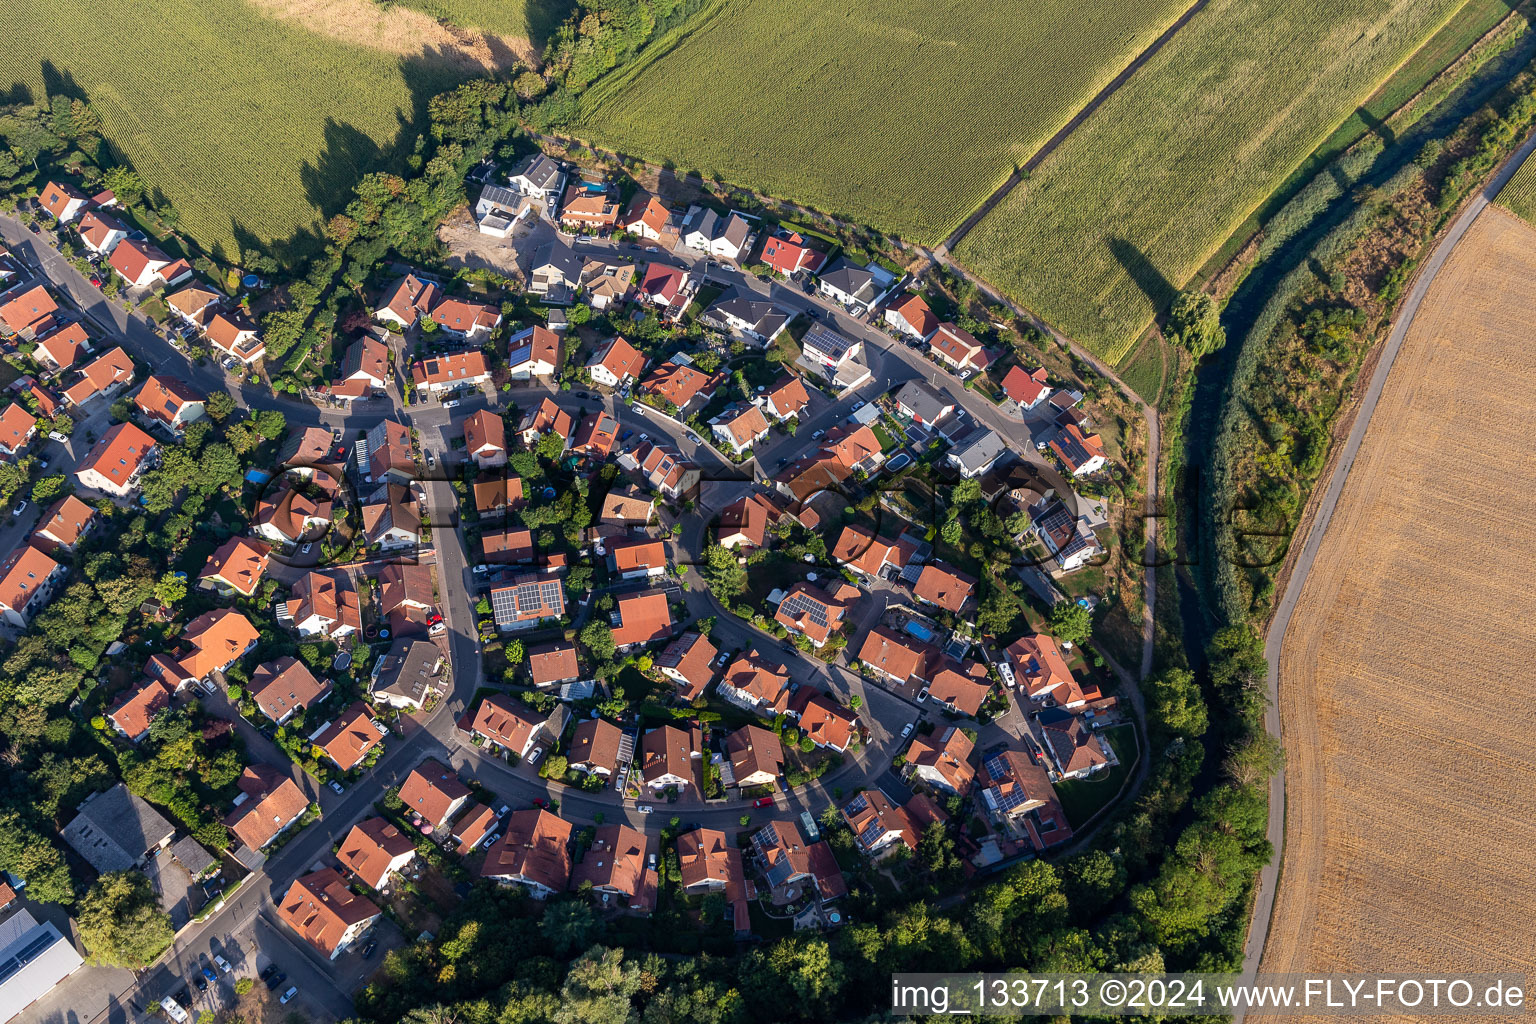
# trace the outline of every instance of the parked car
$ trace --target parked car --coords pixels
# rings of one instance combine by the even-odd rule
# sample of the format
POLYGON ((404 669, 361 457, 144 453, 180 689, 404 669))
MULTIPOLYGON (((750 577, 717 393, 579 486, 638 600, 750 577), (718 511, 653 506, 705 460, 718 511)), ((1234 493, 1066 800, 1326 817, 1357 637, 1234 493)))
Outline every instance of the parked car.
POLYGON ((221 955, 214 955, 214 961, 223 973, 230 973, 232 970, 232 965, 221 955))
POLYGON ((547 806, 547 799, 540 797, 534 799, 533 803, 535 807, 543 808, 547 806))
POLYGON ((196 988, 201 992, 207 990, 208 981, 204 978, 202 974, 198 974, 193 977, 193 982, 196 988))
POLYGON ((338 782, 333 780, 329 783, 329 787, 337 794, 343 794, 345 790, 343 786, 338 782))
POLYGON ((620 439, 621 442, 627 441, 634 434, 634 430, 625 430, 621 436, 620 439))
POLYGON ((901 733, 901 738, 905 739, 905 738, 909 737, 914 730, 915 726, 915 722, 911 722, 904 727, 901 733))
POLYGON ((306 555, 310 553, 314 546, 314 542, 307 542, 302 548, 300 553, 306 555))
POLYGON ((101 287, 102 282, 99 276, 94 275, 90 278, 90 282, 93 287, 101 287))
POLYGON ((862 399, 852 406, 852 411, 857 411, 863 408, 866 404, 862 399))
POLYGON ((187 1012, 175 1001, 168 996, 161 999, 160 1006, 169 1017, 178 1024, 185 1024, 189 1019, 187 1012))
POLYGON ((762 808, 774 806, 774 799, 770 796, 763 796, 754 801, 753 806, 756 808, 762 808))
POLYGON ((205 961, 201 969, 201 976, 209 981, 217 981, 217 974, 205 961))
POLYGON ((23 498, 15 507, 12 513, 13 517, 19 517, 28 509, 29 502, 23 498))
POLYGON ((648 804, 637 804, 637 810, 643 814, 648 814, 653 812, 653 807, 648 804))
POLYGON ((447 400, 442 403, 444 408, 454 408, 459 406, 460 400, 456 398, 447 400))
POLYGON ((270 965, 268 970, 273 973, 263 975, 265 984, 269 991, 275 991, 286 979, 286 973, 276 969, 276 965, 270 965))
POLYGON ((918 703, 925 703, 929 695, 929 689, 925 687, 917 694, 916 699, 918 703))
POLYGON ((53 440, 63 443, 67 443, 69 439, 68 436, 56 431, 50 431, 47 436, 53 440))
POLYGON ((825 430, 818 430, 812 433, 812 440, 818 440, 825 436, 825 430))
POLYGON ((529 755, 526 762, 531 766, 537 764, 541 758, 544 751, 544 747, 536 747, 529 755))
POLYGON ((649 253, 656 253, 660 251, 657 246, 649 246, 644 250, 649 253))
POLYGON ((287 990, 280 998, 280 1004, 285 1005, 297 996, 298 991, 296 986, 290 986, 287 990))

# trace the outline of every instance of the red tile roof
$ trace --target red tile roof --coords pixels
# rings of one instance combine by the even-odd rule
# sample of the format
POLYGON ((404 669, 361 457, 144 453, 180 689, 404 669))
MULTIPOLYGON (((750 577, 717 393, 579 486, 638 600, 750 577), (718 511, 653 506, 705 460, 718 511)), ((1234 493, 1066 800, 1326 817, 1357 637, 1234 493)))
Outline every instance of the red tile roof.
POLYGON ((343 867, 373 889, 382 889, 393 861, 407 854, 414 854, 414 843, 394 825, 382 817, 371 817, 356 824, 344 838, 337 852, 337 859, 343 867))
POLYGON ((435 827, 445 823, 455 802, 470 797, 470 791, 456 774, 436 760, 428 758, 415 768, 400 787, 399 796, 408 811, 418 815, 435 827))
POLYGON ((150 679, 142 682, 135 688, 126 693, 108 714, 108 718, 131 740, 135 740, 147 732, 154 717, 162 710, 170 705, 172 693, 171 687, 157 679, 150 679))
POLYGON ((925 565, 913 589, 916 596, 951 612, 960 613, 973 596, 978 580, 941 561, 934 561, 925 565))
POLYGON ((442 385, 483 377, 489 373, 489 367, 483 352, 479 350, 470 350, 439 355, 416 361, 412 364, 411 373, 415 386, 442 385))
POLYGON ((537 685, 547 685, 575 680, 580 674, 579 661, 575 645, 567 642, 555 642, 530 648, 526 653, 532 681, 537 685))
POLYGON ((1047 385, 1048 377, 1046 370, 1042 367, 1026 372, 1023 367, 1015 365, 1008 371, 1002 382, 1002 387, 1010 399, 1027 406, 1032 405, 1040 399, 1045 392, 1049 390, 1047 385))
POLYGON ((269 765, 257 764, 246 768, 239 781, 240 788, 248 798, 227 816, 224 823, 237 838, 252 850, 259 850, 276 837, 283 827, 304 813, 310 802, 292 778, 269 765))
POLYGON ((45 287, 41 285, 23 285, 0 294, 0 319, 11 331, 19 333, 33 327, 57 311, 58 307, 45 287))
POLYGON ((295 711, 309 708, 331 691, 331 682, 318 680, 303 663, 292 657, 284 656, 273 662, 259 665, 251 677, 250 695, 262 712, 275 722, 295 711))
POLYGON ((939 328, 939 322, 924 299, 918 295, 909 292, 903 299, 890 307, 891 311, 900 315, 919 334, 925 338, 939 328))
POLYGON ((35 537, 41 537, 58 545, 73 546, 97 518, 99 514, 95 509, 74 495, 68 495, 49 508, 42 516, 35 537))
POLYGON ((526 880, 557 892, 567 889, 572 869, 572 858, 569 844, 573 829, 571 824, 542 809, 535 808, 513 812, 509 817, 506 832, 487 852, 480 870, 481 877, 526 880))
POLYGON ((367 754, 383 742, 384 737, 374 725, 375 717, 370 707, 358 700, 349 706, 314 739, 314 745, 322 750, 342 771, 350 771, 363 761, 367 754))
POLYGON ((615 643, 621 647, 662 639, 670 635, 673 623, 670 607, 666 593, 657 591, 646 591, 622 595, 616 604, 621 623, 612 630, 615 643))
POLYGON ((131 423, 123 423, 110 428, 98 441, 86 458, 76 469, 76 476, 85 486, 90 486, 89 480, 83 479, 85 473, 92 471, 105 478, 116 487, 126 487, 154 446, 154 440, 131 423))
POLYGON ((683 366, 670 361, 657 367, 641 381, 640 388, 644 392, 661 396, 680 408, 687 405, 694 397, 701 395, 707 399, 724 380, 723 373, 706 374, 690 366, 683 366))
POLYGON ((243 537, 234 537, 224 543, 209 557, 200 574, 200 579, 212 579, 221 581, 245 596, 253 596, 265 573, 271 555, 271 546, 262 541, 243 537))
POLYGON ((367 899, 351 891, 338 871, 333 868, 326 868, 298 878, 293 882, 278 909, 279 917, 317 949, 329 956, 337 950, 349 928, 380 916, 380 909, 367 899))

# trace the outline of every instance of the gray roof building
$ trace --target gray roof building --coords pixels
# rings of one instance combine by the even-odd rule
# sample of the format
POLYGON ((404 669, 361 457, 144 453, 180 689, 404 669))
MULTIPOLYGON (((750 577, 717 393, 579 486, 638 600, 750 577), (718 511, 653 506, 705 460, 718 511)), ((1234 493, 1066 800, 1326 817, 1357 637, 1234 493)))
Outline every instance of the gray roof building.
POLYGON ((954 409, 954 402, 946 396, 918 380, 909 380, 900 390, 895 397, 896 402, 901 409, 922 423, 931 425, 936 423, 954 409))
POLYGON ((193 878, 199 878, 215 869, 218 863, 205 849, 190 836, 185 836, 171 845, 171 854, 193 878))
POLYGON ((841 299, 865 305, 873 303, 877 295, 874 276, 868 269, 853 264, 845 259, 841 259, 834 267, 819 276, 819 280, 824 290, 829 290, 837 294, 841 299))
POLYGON ((63 838, 100 873, 128 870, 143 864, 153 852, 169 844, 175 828, 145 801, 130 792, 124 784, 120 783, 110 789, 90 796, 79 806, 77 815, 62 831, 63 838))
POLYGON ((531 156, 509 177, 513 179, 522 178, 535 188, 545 192, 551 189, 560 179, 563 173, 559 163, 542 152, 531 156))
POLYGON ((1006 445, 998 434, 989 429, 983 428, 972 433, 957 444, 947 455, 947 461, 958 469, 962 476, 968 479, 982 475, 991 470, 1007 451, 1006 445))
POLYGON ((419 706, 424 702, 426 692, 443 661, 442 653, 435 643, 427 641, 397 640, 376 663, 373 671, 370 692, 395 704, 410 703, 419 706))
POLYGON ((0 1022, 11 1020, 82 966, 84 961, 71 942, 50 922, 38 923, 26 909, 21 909, 0 923, 0 1022))

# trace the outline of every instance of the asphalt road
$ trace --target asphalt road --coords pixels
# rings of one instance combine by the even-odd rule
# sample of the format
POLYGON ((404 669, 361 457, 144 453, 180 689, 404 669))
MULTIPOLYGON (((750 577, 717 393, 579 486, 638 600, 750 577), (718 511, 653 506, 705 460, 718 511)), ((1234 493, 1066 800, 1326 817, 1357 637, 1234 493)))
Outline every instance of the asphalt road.
MULTIPOLYGON (((1265 651, 1269 703, 1264 726, 1274 736, 1281 737, 1278 685, 1279 662, 1286 633, 1319 549, 1404 338, 1424 298, 1448 257, 1479 215, 1536 148, 1536 136, 1529 138, 1465 207, 1425 261, 1399 311, 1347 439, 1321 498, 1266 636, 1265 651)), ((1267 836, 1276 853, 1261 872, 1253 919, 1245 947, 1243 982, 1250 982, 1258 972, 1273 913, 1284 848, 1285 800, 1285 774, 1283 768, 1271 779, 1267 836)))

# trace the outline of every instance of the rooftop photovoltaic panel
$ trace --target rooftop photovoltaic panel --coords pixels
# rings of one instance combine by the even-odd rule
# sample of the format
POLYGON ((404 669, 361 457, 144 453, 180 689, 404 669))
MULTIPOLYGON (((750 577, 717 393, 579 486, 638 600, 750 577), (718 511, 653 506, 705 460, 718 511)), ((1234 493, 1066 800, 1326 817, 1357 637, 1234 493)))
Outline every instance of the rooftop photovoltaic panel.
POLYGON ((828 620, 825 607, 805 594, 795 594, 785 600, 785 612, 794 619, 807 618, 819 626, 828 627, 828 620))

